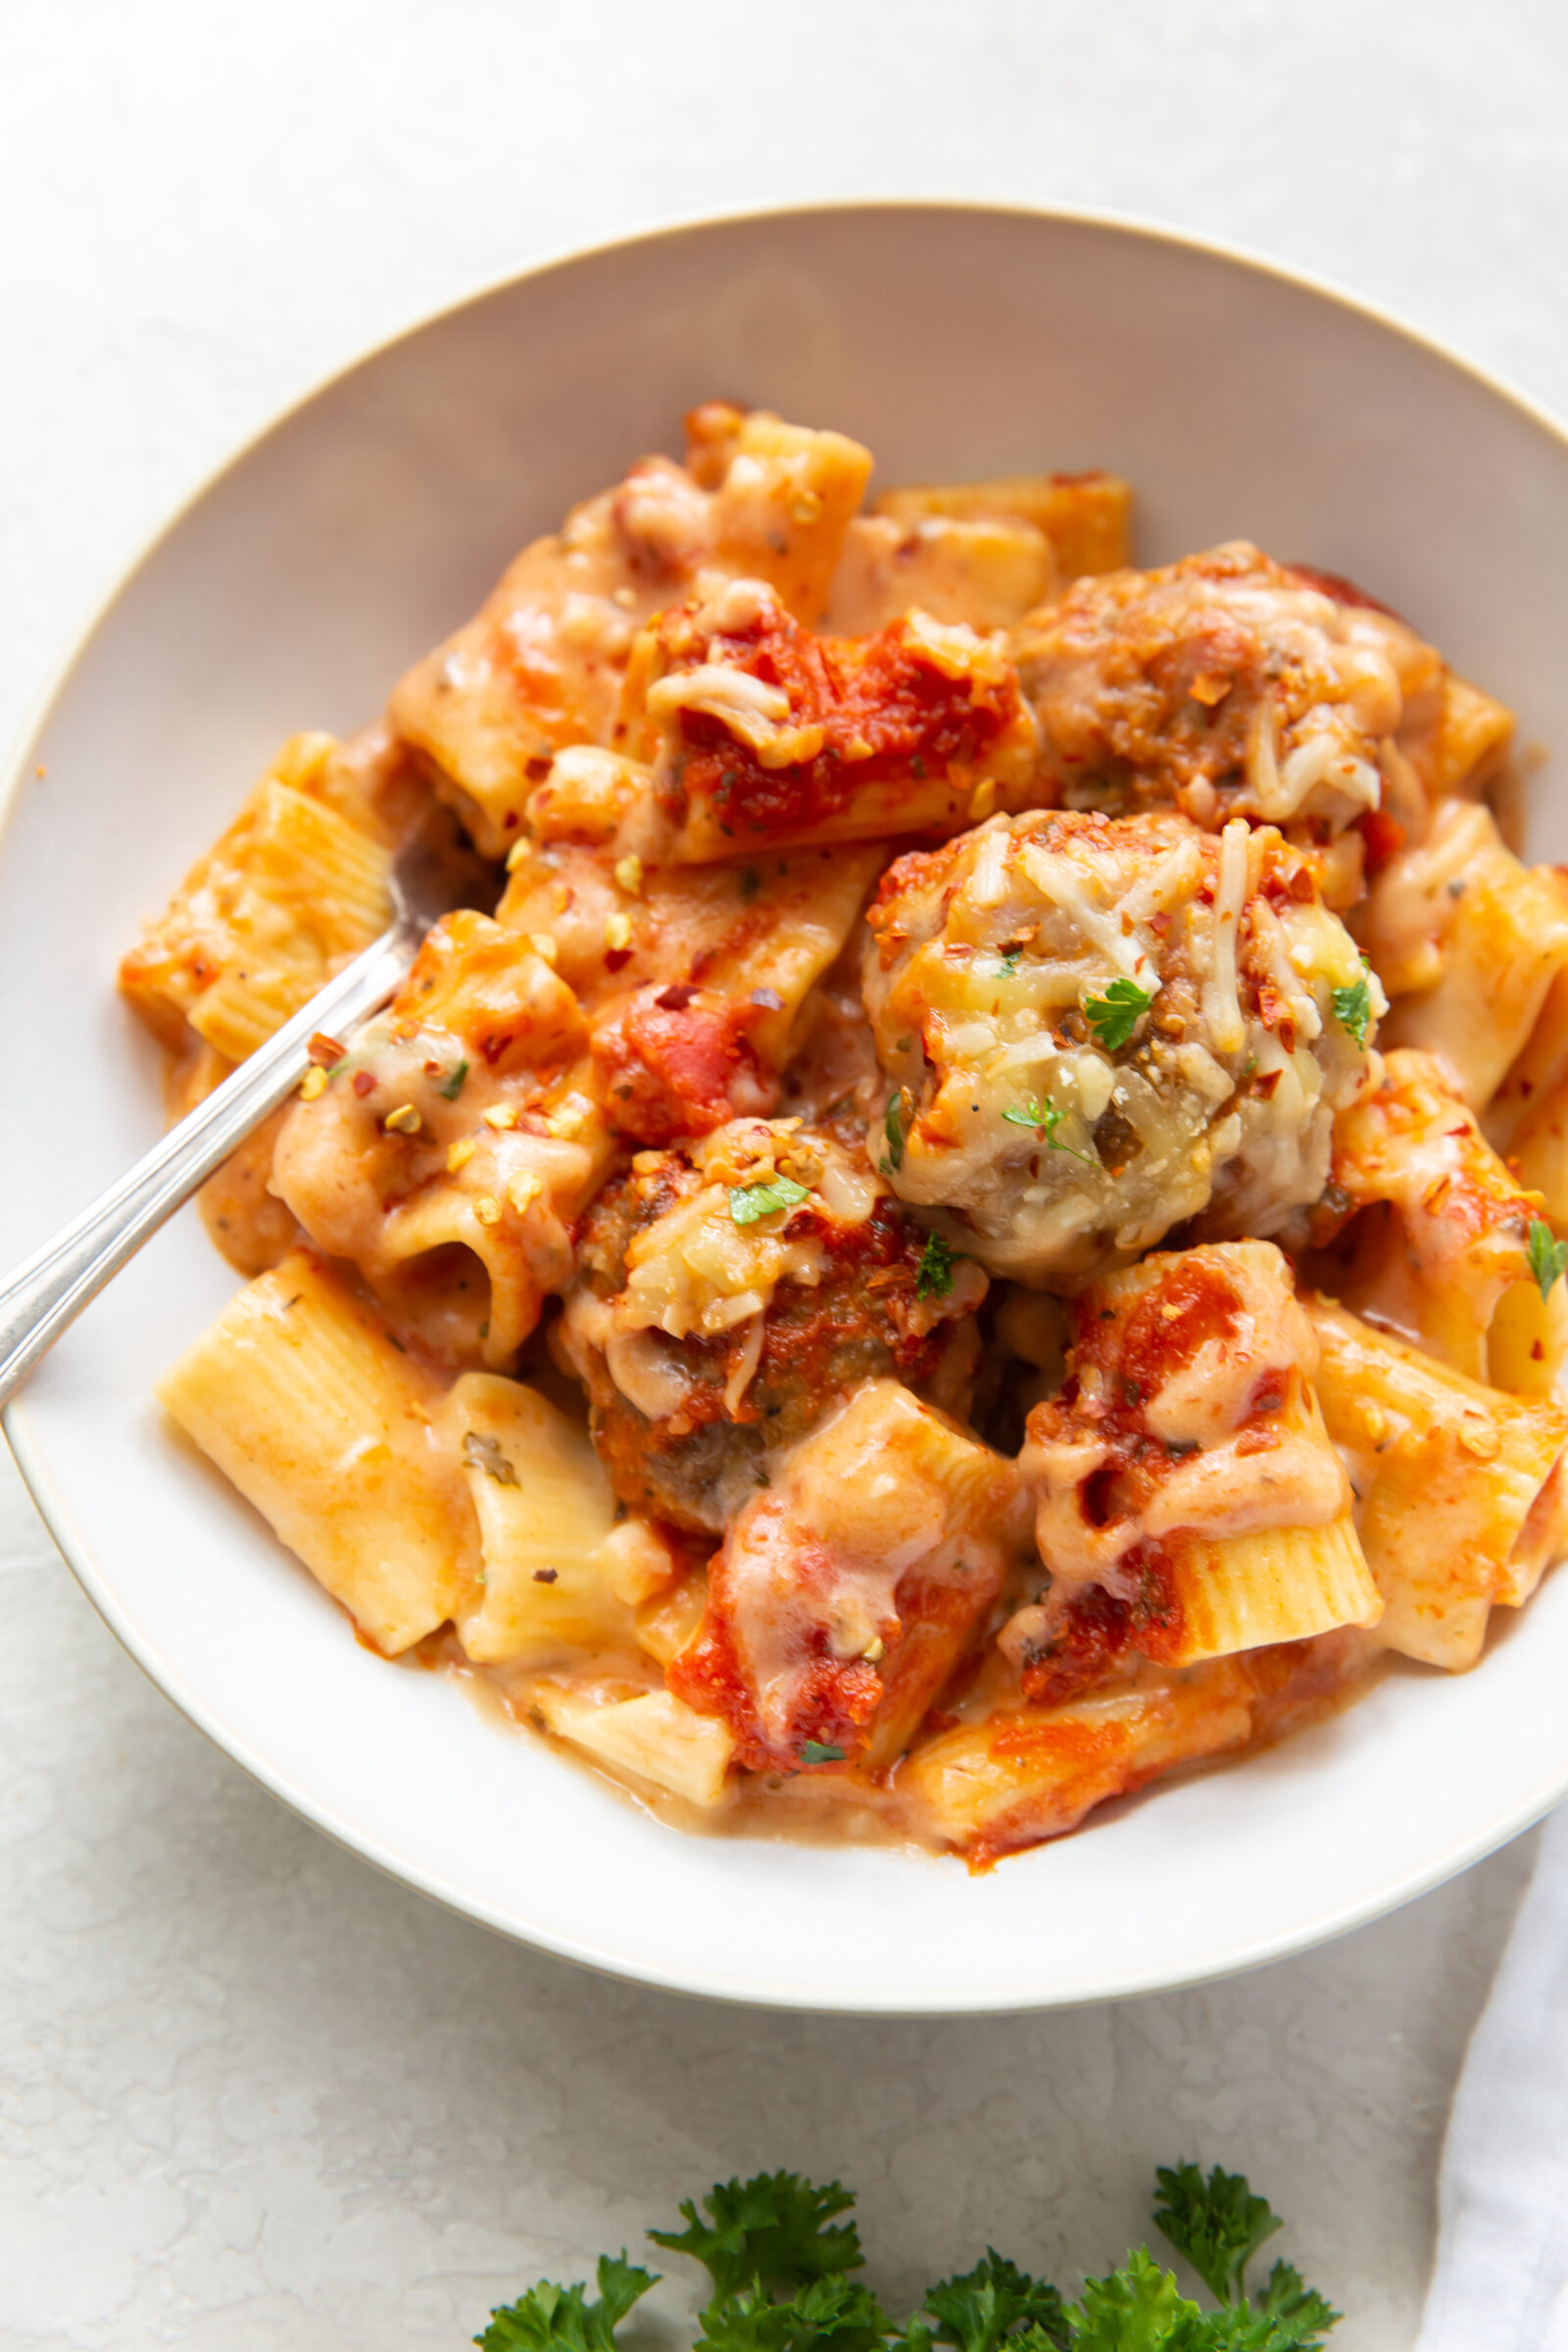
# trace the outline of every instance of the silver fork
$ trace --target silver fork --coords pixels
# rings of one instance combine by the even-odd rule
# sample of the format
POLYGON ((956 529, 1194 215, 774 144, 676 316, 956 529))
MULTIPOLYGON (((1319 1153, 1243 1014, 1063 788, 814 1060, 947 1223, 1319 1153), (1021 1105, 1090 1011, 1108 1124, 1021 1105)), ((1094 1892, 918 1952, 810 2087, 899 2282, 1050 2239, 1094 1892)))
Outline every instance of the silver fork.
POLYGON ((76 1315, 158 1229, 297 1086, 307 1065, 309 1041, 318 1032, 335 1037, 364 1020, 390 997, 407 974, 426 931, 443 914, 462 905, 494 906, 495 875, 459 842, 449 818, 435 812, 400 849, 391 871, 392 924, 93 1203, 0 1282, 0 1404, 4 1403, 76 1315))

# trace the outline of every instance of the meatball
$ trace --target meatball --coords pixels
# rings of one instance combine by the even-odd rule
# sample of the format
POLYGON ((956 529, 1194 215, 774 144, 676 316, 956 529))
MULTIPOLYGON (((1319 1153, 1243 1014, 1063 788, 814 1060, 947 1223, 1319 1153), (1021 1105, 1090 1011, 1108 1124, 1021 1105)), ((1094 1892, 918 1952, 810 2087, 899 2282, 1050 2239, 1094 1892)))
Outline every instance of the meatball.
POLYGON ((1241 541, 1150 572, 1124 570, 1084 580, 1016 635, 1019 676, 1040 727, 1042 760, 1067 806, 1122 810, 1173 804, 1205 827, 1239 814, 1279 823, 1318 817, 1337 827, 1379 806, 1387 745, 1402 730, 1428 724, 1443 671, 1439 658, 1403 623, 1342 582, 1275 564, 1241 541))
POLYGON ((596 1200, 581 1235, 578 1277, 562 1318, 560 1346, 588 1390, 593 1438, 616 1494, 635 1509, 691 1531, 718 1533, 819 1418, 867 1379, 893 1375, 952 1411, 965 1406, 978 1345, 974 1313, 986 1294, 986 1278, 971 1258, 958 1259, 895 1200, 858 1152, 797 1120, 741 1121, 679 1150, 643 1152, 596 1200))
POLYGON ((947 1239, 993 1270, 1041 1287, 1071 1287, 1098 1268, 1129 1260, 1189 1219, 1204 1237, 1270 1233, 1324 1189, 1336 1111, 1359 1086, 1382 993, 1339 918, 1323 905, 1317 857, 1238 818, 1216 839, 1173 814, 1111 819, 1087 812, 1045 811, 993 819, 939 850, 906 856, 888 871, 872 908, 862 989, 892 1094, 869 1146, 891 1187, 904 1200, 937 1212, 947 1239))

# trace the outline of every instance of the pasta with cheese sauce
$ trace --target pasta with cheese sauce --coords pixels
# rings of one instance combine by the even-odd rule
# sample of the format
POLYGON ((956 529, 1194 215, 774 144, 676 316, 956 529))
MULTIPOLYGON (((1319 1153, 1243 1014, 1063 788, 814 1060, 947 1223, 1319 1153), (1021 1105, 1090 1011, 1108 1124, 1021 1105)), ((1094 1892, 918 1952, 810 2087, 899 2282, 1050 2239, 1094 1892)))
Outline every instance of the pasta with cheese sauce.
POLYGON ((385 716, 353 740, 295 735, 121 968, 124 996, 170 1053, 173 1111, 207 1094, 385 922, 389 858, 438 803, 497 890, 434 926, 391 1004, 351 1038, 318 1038, 297 1100, 248 1141, 202 1198, 208 1228, 246 1285, 160 1385, 165 1406, 383 1655, 444 1665, 623 1791, 691 1830, 913 1840, 984 1868, 1164 1775, 1259 1746, 1355 1694, 1391 1655, 1455 1671, 1483 1659, 1491 1609, 1522 1606, 1568 1543, 1568 896, 1503 840, 1513 718, 1363 588, 1238 540, 1150 570, 1132 564, 1130 487, 1104 472, 906 485, 867 496, 872 455, 849 437, 714 401, 691 413, 683 457, 650 456, 522 550, 479 611, 393 688, 385 716))

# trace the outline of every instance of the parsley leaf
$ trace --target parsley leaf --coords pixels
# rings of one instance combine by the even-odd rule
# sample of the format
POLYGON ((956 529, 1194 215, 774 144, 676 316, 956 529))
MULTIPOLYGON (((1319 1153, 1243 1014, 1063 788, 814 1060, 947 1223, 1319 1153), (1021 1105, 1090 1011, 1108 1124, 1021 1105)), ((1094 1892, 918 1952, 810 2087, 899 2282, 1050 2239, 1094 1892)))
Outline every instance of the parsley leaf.
POLYGON ((1015 975, 1022 953, 1022 949, 1014 947, 1002 953, 999 970, 999 977, 1009 979, 1015 975))
POLYGON ((842 1746, 808 1740, 803 1742, 801 1752, 805 1764, 811 1765, 844 1761, 846 1757, 846 1751, 842 1746))
POLYGON ((1117 1051, 1129 1041, 1139 1018, 1153 1002, 1156 990, 1142 988, 1130 978, 1120 977, 1109 983, 1103 995, 1084 999, 1083 1009, 1099 1044, 1107 1052, 1117 1051))
POLYGON ((1275 2326, 1274 2343, 1284 2352, 1314 2352, 1323 2335, 1335 2327, 1342 2315, 1316 2290, 1305 2286, 1298 2272, 1292 2265, 1276 2261, 1260 2300, 1254 2308, 1268 2316, 1275 2326))
POLYGON ((883 1173, 896 1172, 902 1167, 905 1153, 905 1128, 903 1122, 904 1096, 902 1090, 890 1099, 884 1114, 884 1132, 887 1144, 887 1152, 878 1171, 883 1173))
MULTIPOLYGON (((1007 2352, 1032 2352, 1035 2345, 1066 2348, 1069 2342, 1064 2306, 1056 2288, 1020 2271, 1014 2264, 989 2247, 985 2257, 971 2272, 937 2282, 926 2290, 921 2309, 936 2325, 928 2329, 915 2321, 906 2332, 906 2341, 917 2332, 926 2343, 958 2347, 956 2352, 999 2352, 1005 2342, 1007 2352)), ((911 2345, 911 2352, 923 2352, 923 2346, 911 2345)))
POLYGON ((855 2222, 828 2229, 826 2224, 852 2208, 856 2198, 836 2181, 818 2186, 792 2173, 780 2172, 717 2184, 702 2199, 703 2219, 694 2200, 683 2200, 679 2209, 688 2226, 683 2232, 649 2230, 650 2238, 664 2247, 693 2256, 709 2270, 718 2298, 755 2284, 791 2290, 862 2266, 863 2258, 855 2222))
POLYGON ((809 1197, 809 1188, 788 1177, 779 1176, 765 1182, 729 1188, 728 1199, 731 1217, 738 1225, 749 1225, 777 1210, 793 1210, 809 1197))
POLYGON ((954 1250, 941 1234, 934 1231, 927 1236, 917 1269, 916 1284, 916 1298, 944 1298, 952 1293, 955 1267, 964 1254, 954 1250))
POLYGON ((1066 2316, 1073 2328, 1071 2352, 1173 2352, 1176 2346, 1198 2352, 1205 2339, 1187 2330, 1202 2319, 1199 2306, 1182 2297, 1172 2275, 1159 2269, 1145 2249, 1137 2249, 1122 2268, 1104 2278, 1086 2280, 1081 2304, 1068 2307, 1066 2316))
POLYGON ((1165 2352, 1289 2352, 1288 2340, 1279 2336, 1273 2321, 1245 2302, 1239 2305, 1228 2305, 1178 2324, 1173 2333, 1162 2341, 1165 2352))
MULTIPOLYGON (((695 2257, 709 2270, 713 2288, 693 2352, 1322 2352, 1322 2338, 1341 2316, 1288 2263, 1276 2263, 1258 2300, 1244 2297, 1246 2265, 1280 2221, 1242 2176, 1184 2164, 1160 2170, 1157 2224, 1219 2298, 1219 2308, 1206 2311, 1184 2297, 1175 2278, 1140 2247, 1115 2271, 1085 2282, 1080 2302, 1066 2307, 1055 2290, 990 2249, 972 2271, 933 2283, 903 2329, 894 2329, 873 2291, 846 2276, 862 2263, 857 2226, 841 2220, 855 2200, 837 2181, 822 2186, 786 2172, 716 2184, 703 2200, 682 2202, 683 2230, 649 2232, 658 2243, 695 2257)), ((617 2352, 612 2330, 655 2279, 622 2257, 599 2262, 599 2299, 589 2302, 584 2287, 542 2283, 492 2315, 491 2326, 473 2341, 485 2352, 617 2352)), ((839 1749, 808 1741, 807 1761, 838 1757, 839 1749)))
POLYGON ((657 2282, 657 2275, 627 2263, 623 2252, 620 2258, 601 2257, 597 2267, 599 2297, 590 2303, 583 2282, 564 2287, 544 2280, 507 2306, 494 2308, 489 2326, 471 2340, 484 2352, 615 2352, 613 2329, 642 2295, 657 2282))
POLYGON ((1334 1015, 1359 1049, 1364 1047, 1372 1012, 1371 997, 1367 980, 1364 975, 1349 986, 1334 988, 1331 993, 1334 1015))
POLYGON ((1530 1268, 1538 1284, 1543 1300, 1546 1299, 1554 1283, 1568 1272, 1568 1244, 1555 1240, 1550 1224, 1540 1218, 1534 1218, 1529 1228, 1528 1252, 1530 1268))
POLYGON ((1055 1130, 1065 1115, 1059 1106, 1047 1100, 1030 1102, 1020 1105, 1010 1105, 1004 1109, 1002 1117, 1006 1122, 1033 1129, 1040 1133, 1048 1149, 1065 1153, 1091 1166, 1097 1164, 1091 1156, 1055 1140, 1055 1130))
POLYGON ((862 2284, 837 2276, 816 2278, 792 2296, 775 2302, 760 2286, 714 2299, 703 2315, 703 2330, 693 2352, 883 2352, 888 2321, 873 2293, 862 2284))
POLYGON ((1264 2198, 1252 2194, 1245 2177, 1214 2168, 1205 2182, 1198 2165, 1182 2163, 1173 2168, 1160 2167, 1155 2175, 1161 2197, 1152 2217, 1163 2237, 1188 2261, 1220 2302, 1239 2301, 1244 2289, 1246 2266, 1262 2242, 1283 2225, 1264 2198))
POLYGON ((470 1066, 467 1059, 464 1058, 458 1063, 445 1082, 437 1091, 447 1102, 456 1101, 464 1088, 470 1066))

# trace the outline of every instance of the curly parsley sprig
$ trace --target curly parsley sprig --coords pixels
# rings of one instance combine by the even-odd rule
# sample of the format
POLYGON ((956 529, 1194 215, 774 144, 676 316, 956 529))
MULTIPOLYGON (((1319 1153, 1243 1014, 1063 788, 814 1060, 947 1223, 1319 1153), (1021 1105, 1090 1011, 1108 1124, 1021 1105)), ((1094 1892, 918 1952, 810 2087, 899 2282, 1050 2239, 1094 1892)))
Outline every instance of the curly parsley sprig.
MULTIPOLYGON (((683 2230, 650 2231, 654 2242, 703 2263, 712 2284, 693 2352, 1315 2352, 1340 2316, 1290 2265, 1277 2262, 1255 2301, 1245 2293, 1247 2265, 1281 2222, 1242 2176, 1184 2163, 1159 2170, 1155 2225, 1214 2295, 1217 2307, 1206 2311, 1142 2247, 1111 2273, 1087 2279, 1076 2303, 990 2248, 972 2270, 931 2284, 904 2328, 896 2328, 870 2288, 847 2276, 863 2262, 850 2192, 835 2181, 820 2186, 787 2171, 718 2183, 702 2199, 682 2202, 683 2230)), ((599 2297, 590 2303, 585 2287, 542 2283, 495 2313, 476 2342, 483 2352, 621 2352, 612 2331, 656 2278, 621 2258, 599 2262, 599 2297)))
POLYGON ((623 2252, 620 2258, 601 2257, 597 2267, 599 2297, 589 2303, 583 2282, 564 2287, 543 2280, 509 2305, 494 2309, 489 2326, 472 2340, 484 2352, 616 2352, 613 2330, 644 2293, 657 2282, 657 2275, 627 2263, 623 2252))

